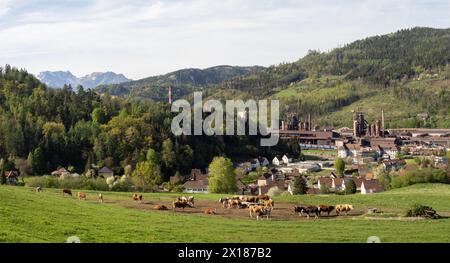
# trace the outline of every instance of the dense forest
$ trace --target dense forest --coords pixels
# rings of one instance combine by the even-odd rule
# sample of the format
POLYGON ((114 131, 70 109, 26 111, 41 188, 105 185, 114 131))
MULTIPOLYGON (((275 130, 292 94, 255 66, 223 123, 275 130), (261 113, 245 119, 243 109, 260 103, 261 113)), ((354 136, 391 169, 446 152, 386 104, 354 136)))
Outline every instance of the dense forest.
POLYGON ((253 156, 267 153, 268 149, 259 149, 259 138, 240 136, 174 136, 170 131, 172 116, 168 103, 112 97, 107 94, 101 95, 91 90, 86 90, 79 86, 74 89, 69 86, 59 89, 52 89, 47 87, 25 71, 7 65, 0 69, 0 160, 10 168, 15 166, 23 174, 47 174, 60 166, 69 167, 75 172, 82 173, 96 167, 109 166, 117 175, 128 173, 150 158, 164 180, 178 172, 185 174, 189 173, 191 168, 206 168, 214 156, 227 155, 235 158, 253 156))
POLYGON ((167 100, 167 88, 170 84, 173 88, 173 94, 175 98, 179 98, 189 94, 196 90, 216 85, 221 83, 225 80, 259 71, 263 69, 263 67, 257 66, 246 67, 230 66, 216 66, 211 68, 201 69, 196 69, 192 68, 179 70, 162 75, 150 77, 134 81, 119 84, 103 85, 96 86, 96 91, 100 93, 106 93, 119 96, 126 97, 144 98, 156 100, 167 100))

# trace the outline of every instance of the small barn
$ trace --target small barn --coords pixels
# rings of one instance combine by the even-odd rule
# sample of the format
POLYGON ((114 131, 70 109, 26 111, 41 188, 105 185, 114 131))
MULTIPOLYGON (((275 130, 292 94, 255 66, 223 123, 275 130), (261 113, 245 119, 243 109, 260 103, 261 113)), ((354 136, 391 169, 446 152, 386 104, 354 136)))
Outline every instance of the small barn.
POLYGON ((101 177, 106 178, 104 179, 111 177, 115 176, 114 175, 113 171, 109 168, 105 166, 106 167, 104 167, 98 171, 98 175, 101 177))
POLYGON ((19 174, 17 171, 7 171, 5 172, 6 184, 11 185, 16 185, 18 184, 18 180, 19 174))
POLYGON ((185 194, 186 193, 208 193, 208 179, 205 179, 201 180, 192 180, 188 181, 183 184, 185 194))

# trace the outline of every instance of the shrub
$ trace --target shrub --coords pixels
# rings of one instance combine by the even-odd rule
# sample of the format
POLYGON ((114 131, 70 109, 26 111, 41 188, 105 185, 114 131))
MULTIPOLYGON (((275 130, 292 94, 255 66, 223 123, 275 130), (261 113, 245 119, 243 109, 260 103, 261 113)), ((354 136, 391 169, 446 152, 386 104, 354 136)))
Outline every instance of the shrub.
POLYGON ((84 177, 73 178, 59 179, 52 176, 47 175, 45 176, 41 176, 31 177, 27 178, 27 182, 26 185, 31 187, 35 187, 40 186, 46 188, 61 188, 80 189, 89 190, 108 191, 109 187, 105 180, 99 178, 95 179, 91 179, 84 177))
POLYGON ((349 180, 345 180, 345 194, 355 194, 356 192, 356 188, 357 188, 355 183, 354 180, 348 179, 349 180))
POLYGON ((267 195, 271 197, 278 196, 280 196, 282 192, 277 186, 273 186, 275 187, 271 187, 268 192, 267 195))
POLYGON ((323 194, 328 194, 330 193, 330 189, 324 184, 322 184, 320 188, 320 193, 323 194))
POLYGON ((440 218, 440 217, 432 207, 416 204, 415 204, 407 211, 406 216, 409 217, 422 217, 434 219, 440 218))

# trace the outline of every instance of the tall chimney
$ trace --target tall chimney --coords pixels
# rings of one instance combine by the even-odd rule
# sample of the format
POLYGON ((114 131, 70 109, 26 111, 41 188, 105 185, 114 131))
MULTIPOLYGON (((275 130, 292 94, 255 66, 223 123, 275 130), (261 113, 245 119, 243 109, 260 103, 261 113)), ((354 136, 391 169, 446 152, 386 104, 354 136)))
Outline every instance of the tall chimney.
POLYGON ((173 86, 169 85, 168 92, 168 96, 169 104, 172 104, 173 100, 172 95, 172 87, 173 86))
POLYGON ((309 129, 307 130, 311 131, 311 115, 309 112, 308 117, 308 127, 309 129))
POLYGON ((382 119, 382 125, 381 123, 382 126, 381 131, 384 136, 385 126, 384 112, 383 108, 381 112, 382 116, 381 115, 382 119))

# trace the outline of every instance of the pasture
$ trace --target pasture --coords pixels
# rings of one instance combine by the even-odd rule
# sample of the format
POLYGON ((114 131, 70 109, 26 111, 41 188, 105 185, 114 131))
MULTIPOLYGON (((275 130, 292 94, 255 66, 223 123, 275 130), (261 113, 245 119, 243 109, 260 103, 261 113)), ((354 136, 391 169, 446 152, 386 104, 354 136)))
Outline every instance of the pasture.
POLYGON ((378 235, 382 242, 450 242, 450 185, 428 184, 412 186, 372 195, 351 195, 347 196, 331 195, 285 196, 275 197, 275 206, 271 220, 250 220, 247 209, 223 209, 217 200, 224 195, 209 194, 196 196, 195 208, 180 209, 176 211, 153 211, 153 205, 160 204, 171 207, 171 201, 180 194, 143 194, 143 202, 132 201, 132 193, 103 192, 104 204, 98 203, 97 192, 86 191, 88 200, 78 200, 75 196, 77 191, 73 189, 74 197, 64 196, 56 189, 46 189, 38 194, 33 188, 0 186, 0 242, 65 242, 68 237, 75 235, 81 238, 81 242, 366 242, 368 236, 378 235), (355 209, 347 216, 338 216, 333 212, 318 219, 301 218, 290 210, 294 204, 333 204, 348 203, 355 205, 355 209), (417 203, 431 206, 445 218, 439 220, 409 219, 402 217, 410 206, 417 203), (367 208, 377 208, 384 212, 373 216, 366 215, 367 208), (217 215, 203 215, 204 208, 217 208, 217 215))

